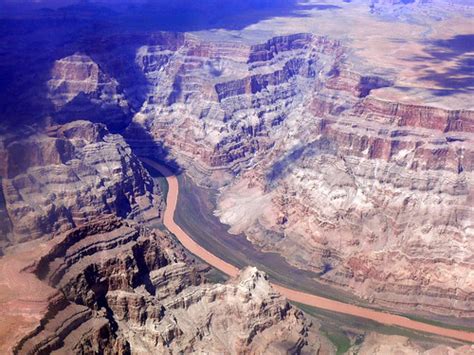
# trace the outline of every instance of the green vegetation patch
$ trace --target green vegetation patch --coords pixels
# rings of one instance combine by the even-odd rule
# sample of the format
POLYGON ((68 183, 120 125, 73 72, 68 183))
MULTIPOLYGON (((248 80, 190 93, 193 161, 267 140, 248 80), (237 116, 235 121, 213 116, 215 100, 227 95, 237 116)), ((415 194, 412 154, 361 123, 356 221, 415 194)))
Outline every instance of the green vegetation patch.
POLYGON ((351 346, 351 342, 349 338, 341 331, 342 332, 337 332, 325 330, 322 330, 322 333, 335 345, 336 349, 336 354, 339 355, 345 354, 350 348, 351 346))

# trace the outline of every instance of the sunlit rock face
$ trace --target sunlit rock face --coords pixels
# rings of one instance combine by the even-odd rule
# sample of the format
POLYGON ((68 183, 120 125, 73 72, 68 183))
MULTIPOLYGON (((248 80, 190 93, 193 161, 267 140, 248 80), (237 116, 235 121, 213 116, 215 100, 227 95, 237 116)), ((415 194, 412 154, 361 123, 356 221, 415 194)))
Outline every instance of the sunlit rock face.
MULTIPOLYGON (((243 233, 259 247, 280 253, 293 265, 320 273, 323 281, 348 289, 381 305, 396 307, 409 304, 422 310, 443 314, 470 316, 472 287, 472 229, 473 112, 388 101, 376 96, 377 89, 390 86, 393 79, 356 72, 350 65, 345 48, 337 41, 308 34, 277 37, 258 45, 223 42, 208 42, 190 34, 161 33, 150 35, 113 36, 97 39, 97 45, 86 54, 78 52, 55 61, 47 82, 49 98, 54 105, 51 121, 60 123, 73 120, 79 115, 89 118, 83 99, 99 108, 100 116, 91 118, 111 126, 121 121, 117 108, 132 121, 122 133, 136 154, 159 156, 174 159, 198 184, 221 188, 216 213, 232 232, 243 233)), ((119 136, 105 134, 99 138, 66 139, 53 133, 22 142, 5 143, 1 158, 7 162, 13 150, 25 158, 4 165, 2 215, 9 214, 1 228, 23 238, 76 226, 98 211, 112 211, 123 216, 148 209, 154 199, 150 180, 119 136), (98 193, 79 194, 65 185, 82 186, 98 193), (100 160, 93 159, 98 148, 109 152, 100 160)))
MULTIPOLYGON (((100 219, 89 222, 42 244, 41 248, 29 250, 30 258, 25 260, 18 256, 17 263, 6 264, 13 256, 1 260, 0 265, 17 283, 16 293, 24 300, 19 306, 33 309, 9 330, 9 340, 0 346, 1 351, 23 354, 35 354, 54 351, 65 353, 146 354, 150 353, 173 354, 198 352, 217 353, 266 353, 285 354, 289 352, 315 353, 320 347, 318 332, 298 309, 293 307, 272 289, 265 274, 253 268, 244 269, 237 278, 222 284, 207 284, 202 273, 173 241, 169 234, 151 232, 130 221, 120 220, 112 216, 103 215, 100 219), (32 286, 38 291, 33 295, 26 294, 32 286), (23 265, 23 270, 17 269, 16 264, 23 265)), ((11 307, 4 315, 7 322, 17 316, 18 308, 11 307)), ((7 298, 6 287, 3 283, 0 292, 7 298)), ((23 252, 28 252, 28 244, 23 244, 23 252)), ((1 325, 0 336, 6 331, 1 325)))
MULTIPOLYGON (((54 106, 50 112, 50 122, 65 123, 82 116, 120 131, 135 153, 174 160, 200 185, 221 188, 215 213, 234 232, 242 232, 259 247, 281 253, 292 265, 320 273, 325 282, 347 289, 380 305, 402 308, 407 304, 420 310, 446 315, 472 316, 473 203, 473 111, 404 103, 380 98, 377 91, 392 86, 393 78, 358 72, 349 60, 346 48, 337 41, 309 34, 297 34, 273 38, 262 44, 248 45, 238 42, 210 42, 189 34, 161 32, 153 34, 98 36, 93 47, 55 60, 47 82, 49 98, 54 106)), ((5 207, 0 207, 0 215, 13 208, 2 228, 24 235, 35 229, 52 228, 48 220, 59 221, 54 229, 73 224, 66 213, 49 202, 41 210, 41 221, 15 227, 15 216, 37 220, 29 211, 37 205, 25 207, 21 199, 7 196, 26 186, 23 179, 13 190, 3 179, 5 207)), ((104 193, 105 199, 90 199, 95 210, 113 210, 124 216, 134 210, 131 193, 124 192, 123 204, 108 201, 122 195, 114 191, 139 191, 138 196, 148 195, 132 184, 122 190, 119 177, 104 193)), ((83 149, 65 141, 42 137, 39 151, 48 151, 45 163, 70 171, 73 167, 64 164, 83 149)), ((119 160, 116 145, 112 143, 110 156, 119 160)), ((87 212, 74 212, 73 219, 84 219, 87 212)), ((43 159, 37 151, 27 159, 43 159)), ((115 181, 114 174, 108 174, 104 181, 115 181)), ((140 181, 140 173, 129 173, 140 181)), ((1 153, 0 158, 8 159, 8 153, 1 153)), ((109 142, 121 139, 112 135, 109 142)))
MULTIPOLYGON (((134 5, 150 2, 109 0, 115 9, 91 6, 92 1, 56 10, 62 1, 36 1, 41 10, 25 21, 16 12, 15 19, 0 20, 0 263, 0 353, 184 353, 335 353, 305 316, 274 291, 264 274, 254 268, 243 269, 238 277, 223 284, 207 284, 202 270, 207 268, 191 260, 159 223, 164 206, 163 193, 137 158, 142 154, 177 165, 198 184, 218 191, 214 214, 234 233, 242 233, 260 249, 281 254, 291 265, 320 274, 318 280, 393 310, 463 318, 474 317, 473 217, 474 113, 448 104, 459 100, 443 100, 437 107, 425 103, 418 87, 410 87, 418 79, 438 94, 469 88, 469 36, 453 18, 450 39, 422 41, 424 35, 409 37, 413 27, 403 27, 387 47, 379 33, 349 30, 344 36, 351 49, 328 37, 299 33, 267 39, 273 33, 308 31, 333 34, 340 21, 328 21, 319 10, 334 14, 348 10, 341 23, 355 20, 352 4, 297 6, 295 1, 228 1, 213 18, 218 1, 164 1, 144 7, 134 5), (380 73, 397 73, 393 68, 405 53, 427 64, 399 77, 382 77, 380 73), (207 32, 195 35, 162 31, 163 25, 207 32), (239 16, 246 9, 265 10, 255 17, 239 16), (188 6, 189 25, 183 23, 180 8, 188 6), (260 44, 248 45, 249 37, 264 38, 260 44), (321 21, 319 27, 307 26, 310 17, 321 21), (401 44, 406 50, 392 61, 401 44), (383 64, 384 70, 373 69, 374 63, 383 64), (439 64, 439 55, 451 57, 439 64), (287 22, 289 16, 298 16, 297 21, 287 22), (444 74, 453 74, 446 84, 444 74)), ((355 353, 470 353, 473 347, 427 349, 402 337, 375 336, 351 343, 355 353)), ((372 14, 402 26, 420 20, 409 12, 428 1, 373 0, 369 15, 356 21, 385 32, 388 25, 373 20, 372 14)), ((433 20, 446 15, 434 8, 425 13, 433 20)), ((441 34, 443 27, 428 30, 441 34)))
POLYGON ((279 252, 293 265, 321 273, 321 279, 333 285, 351 289, 357 294, 381 305, 402 308, 408 304, 421 310, 445 315, 472 316, 472 245, 473 229, 472 188, 474 152, 472 148, 474 115, 472 111, 441 108, 383 100, 374 95, 378 88, 390 86, 393 79, 358 73, 350 68, 345 49, 339 42, 307 34, 274 38, 261 45, 250 46, 225 43, 209 43, 187 34, 171 51, 167 42, 141 46, 137 51, 136 62, 150 86, 145 101, 125 135, 133 147, 142 154, 157 154, 156 145, 150 144, 150 140, 164 145, 167 151, 199 184, 217 187, 225 186, 221 191, 216 213, 236 233, 245 233, 248 238, 264 249, 279 252))
POLYGON ((48 82, 48 87, 50 90, 50 97, 56 107, 61 107, 68 103, 81 93, 86 95, 96 91, 99 85, 99 70, 98 65, 91 60, 88 56, 80 55, 73 55, 56 61, 52 70, 52 78, 48 82))

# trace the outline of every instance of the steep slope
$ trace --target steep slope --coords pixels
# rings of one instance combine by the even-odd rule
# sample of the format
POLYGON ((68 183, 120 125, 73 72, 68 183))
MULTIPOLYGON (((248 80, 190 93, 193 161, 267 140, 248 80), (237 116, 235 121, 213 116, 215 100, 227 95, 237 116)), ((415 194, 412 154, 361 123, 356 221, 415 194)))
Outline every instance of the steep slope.
POLYGON ((472 149, 474 113, 470 111, 392 102, 377 97, 377 89, 391 85, 392 79, 356 73, 346 58, 345 49, 339 42, 307 34, 274 38, 261 45, 250 46, 224 43, 209 43, 188 35, 178 42, 175 52, 157 43, 140 47, 135 59, 151 86, 144 104, 126 134, 131 145, 142 154, 161 154, 149 141, 162 141, 166 149, 198 184, 215 187, 227 186, 221 191, 217 213, 233 232, 243 232, 255 243, 265 249, 279 252, 296 266, 321 273, 321 279, 336 286, 352 289, 357 294, 381 305, 402 309, 407 305, 438 314, 471 317, 473 288, 472 279, 472 186, 474 153, 472 149))
MULTIPOLYGON (((51 88, 61 87, 54 100, 63 100, 90 92, 106 108, 110 99, 124 97, 136 113, 123 135, 136 153, 174 161, 200 185, 221 189, 216 213, 232 232, 243 233, 261 249, 279 252, 294 266, 320 273, 322 281, 350 290, 372 302, 401 310, 407 308, 449 316, 472 317, 473 287, 472 243, 473 145, 474 115, 473 111, 389 101, 377 95, 379 90, 391 86, 394 79, 357 73, 347 58, 347 50, 340 42, 309 34, 298 34, 274 38, 262 44, 252 46, 237 42, 207 42, 189 34, 157 33, 152 35, 100 36, 91 52, 61 59, 55 63, 51 88), (63 69, 73 66, 77 74, 65 74, 63 69), (122 95, 113 90, 119 82, 122 95)), ((111 125, 112 112, 101 121, 111 125)), ((53 119, 67 122, 68 114, 53 119)))
POLYGON ((159 211, 162 205, 158 187, 154 186, 150 177, 121 136, 110 134, 103 125, 82 121, 76 121, 65 125, 50 127, 46 133, 35 133, 21 139, 12 134, 2 136, 2 187, 5 210, 0 225, 11 230, 7 238, 12 244, 49 235, 81 225, 103 213, 113 213, 119 216, 148 220, 152 218, 159 218, 159 211))
MULTIPOLYGON (((352 4, 301 6, 294 22, 279 19, 235 31, 218 30, 196 35, 154 31, 166 12, 148 13, 153 20, 133 23, 145 8, 129 6, 124 17, 106 8, 83 4, 57 10, 49 9, 0 21, 0 92, 0 256, 0 352, 33 353, 77 353, 224 352, 273 353, 330 351, 306 318, 272 290, 263 274, 251 267, 224 285, 206 284, 200 267, 186 258, 167 233, 147 230, 143 224, 159 228, 163 204, 162 193, 136 156, 145 155, 173 164, 196 184, 210 188, 209 195, 217 194, 216 214, 232 233, 243 234, 259 249, 278 253, 295 267, 313 272, 318 281, 354 294, 382 308, 417 313, 468 325, 474 317, 473 217, 474 113, 462 99, 472 92, 472 77, 469 67, 471 34, 457 15, 446 22, 437 20, 462 10, 461 0, 416 13, 426 1, 372 0, 371 15, 358 18, 360 9, 352 4), (330 38, 304 33, 276 37, 255 46, 246 43, 269 33, 308 30, 331 34, 340 23, 364 24, 373 31, 344 33, 352 48, 330 38), (404 28, 398 33, 378 36, 393 24, 404 28), (231 42, 208 41, 202 38, 234 38, 231 42), (405 60, 413 62, 401 71, 394 70, 405 60), (427 19, 442 23, 438 26, 426 25, 427 19), (371 20, 372 15, 382 17, 386 23, 371 20), (316 17, 321 25, 307 27, 316 17), (343 7, 350 16, 337 16, 343 7), (385 69, 370 68, 375 62, 385 69), (446 30, 445 39, 435 36, 446 30), (329 8, 329 18, 320 11, 329 8)), ((404 338, 372 336, 352 348, 361 353, 455 353, 450 347, 424 348, 404 338)), ((265 0, 257 5, 275 7, 275 2, 265 0)), ((240 9, 248 8, 239 1, 231 2, 240 9)), ((242 17, 243 23, 252 24, 255 19, 242 17)), ((457 352, 473 352, 466 345, 457 352)))
POLYGON ((74 121, 66 124, 49 127, 45 133, 32 134, 20 140, 13 135, 3 135, 2 174, 5 212, 2 227, 10 233, 2 245, 0 288, 1 319, 0 334, 0 352, 17 354, 74 353, 136 354, 193 352, 228 353, 264 353, 313 352, 320 348, 319 334, 301 312, 293 307, 270 286, 265 275, 254 268, 244 269, 239 277, 224 284, 208 284, 203 275, 208 268, 189 259, 167 232, 149 230, 145 225, 159 225, 163 206, 162 192, 119 134, 110 134, 104 125, 85 121, 74 121))
MULTIPOLYGON (((273 353, 301 352, 304 348, 311 352, 318 348, 317 334, 299 311, 295 309, 271 288, 264 274, 251 267, 243 271, 238 278, 222 285, 204 283, 202 275, 184 255, 167 234, 150 232, 131 222, 123 221, 111 216, 103 216, 100 220, 89 223, 48 241, 49 248, 43 248, 42 255, 33 260, 24 261, 24 268, 10 273, 20 287, 17 291, 20 299, 26 296, 22 293, 24 282, 32 282, 46 289, 55 296, 44 299, 45 305, 35 317, 29 315, 29 322, 17 321, 1 331, 10 333, 11 341, 17 339, 12 352, 19 354, 100 352, 105 353, 173 353, 204 351, 211 353, 263 353, 269 351, 273 353)), ((10 309, 7 318, 20 310, 10 309)), ((20 304, 20 309, 26 310, 26 304, 20 304)))
POLYGON ((100 121, 106 123, 109 128, 119 129, 127 126, 129 122, 130 109, 129 104, 120 90, 117 80, 104 73, 96 62, 86 55, 75 54, 55 61, 51 73, 51 79, 47 82, 48 92, 48 98, 53 104, 55 120, 59 122, 66 120, 68 121, 85 117, 91 121, 100 121))

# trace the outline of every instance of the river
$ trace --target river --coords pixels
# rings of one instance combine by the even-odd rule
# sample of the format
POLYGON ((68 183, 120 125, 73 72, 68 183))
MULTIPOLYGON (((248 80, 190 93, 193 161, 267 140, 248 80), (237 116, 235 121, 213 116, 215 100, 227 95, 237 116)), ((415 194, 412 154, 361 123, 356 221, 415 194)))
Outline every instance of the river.
MULTIPOLYGON (((368 319, 382 324, 402 327, 413 330, 456 339, 469 342, 474 343, 474 333, 466 331, 446 328, 417 321, 401 316, 341 302, 299 291, 288 288, 282 285, 272 284, 273 288, 279 292, 289 300, 301 303, 310 306, 322 309, 368 319)), ((159 172, 166 178, 168 185, 168 191, 163 221, 166 228, 173 233, 183 246, 191 253, 199 257, 210 265, 231 277, 237 276, 239 272, 238 268, 213 254, 194 241, 174 220, 174 216, 178 201, 179 187, 178 180, 170 170, 164 166, 152 160, 146 158, 142 158, 143 161, 159 172)))

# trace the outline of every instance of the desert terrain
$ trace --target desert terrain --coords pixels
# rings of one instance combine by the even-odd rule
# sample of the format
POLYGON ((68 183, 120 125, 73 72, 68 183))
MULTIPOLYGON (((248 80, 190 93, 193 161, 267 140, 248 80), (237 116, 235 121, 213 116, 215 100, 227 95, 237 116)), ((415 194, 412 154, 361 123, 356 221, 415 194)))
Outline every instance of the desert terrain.
POLYGON ((473 353, 474 287, 474 30, 474 6, 465 0, 226 1, 212 0, 202 3, 187 1, 0 1, 0 352, 20 354, 69 353, 177 353, 464 354, 473 353))

